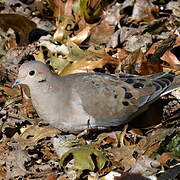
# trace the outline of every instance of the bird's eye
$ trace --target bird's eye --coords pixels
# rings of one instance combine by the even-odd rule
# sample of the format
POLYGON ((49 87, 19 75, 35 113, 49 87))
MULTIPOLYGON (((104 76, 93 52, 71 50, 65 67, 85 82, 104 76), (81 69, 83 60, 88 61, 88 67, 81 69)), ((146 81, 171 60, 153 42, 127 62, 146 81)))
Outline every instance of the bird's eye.
POLYGON ((30 76, 33 76, 35 73, 34 69, 33 71, 32 69, 29 73, 30 76))

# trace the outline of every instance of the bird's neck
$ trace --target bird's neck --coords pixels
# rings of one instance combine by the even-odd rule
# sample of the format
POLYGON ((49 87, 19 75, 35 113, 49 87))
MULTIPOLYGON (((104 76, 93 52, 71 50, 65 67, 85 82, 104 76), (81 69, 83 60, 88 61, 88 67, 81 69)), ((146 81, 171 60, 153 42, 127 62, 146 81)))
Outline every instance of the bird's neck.
POLYGON ((49 74, 47 77, 49 78, 46 78, 40 81, 36 82, 36 84, 31 85, 30 87, 29 85, 31 96, 35 97, 42 96, 48 96, 48 94, 55 93, 57 93, 59 91, 64 91, 64 84, 62 80, 61 82, 61 77, 57 76, 53 74, 49 74))

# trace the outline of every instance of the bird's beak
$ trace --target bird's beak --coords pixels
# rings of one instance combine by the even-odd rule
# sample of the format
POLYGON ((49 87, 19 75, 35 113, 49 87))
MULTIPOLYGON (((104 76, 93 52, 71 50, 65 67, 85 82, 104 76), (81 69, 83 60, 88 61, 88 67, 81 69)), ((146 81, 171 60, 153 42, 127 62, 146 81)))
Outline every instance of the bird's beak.
POLYGON ((20 83, 21 85, 21 81, 22 80, 18 79, 12 84, 11 88, 17 87, 20 83))

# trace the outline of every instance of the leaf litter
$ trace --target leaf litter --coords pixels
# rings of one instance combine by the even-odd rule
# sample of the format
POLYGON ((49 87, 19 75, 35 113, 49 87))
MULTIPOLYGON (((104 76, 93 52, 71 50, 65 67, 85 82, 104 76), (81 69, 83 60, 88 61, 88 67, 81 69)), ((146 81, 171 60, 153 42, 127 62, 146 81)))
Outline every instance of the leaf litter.
POLYGON ((42 1, 36 0, 1 0, 0 5, 0 115, 1 120, 0 147, 0 157, 1 161, 0 172, 0 179, 37 179, 58 180, 81 179, 96 180, 129 178, 148 179, 178 179, 178 164, 180 155, 179 116, 180 105, 179 98, 179 89, 168 95, 164 96, 150 107, 148 111, 139 116, 127 126, 119 127, 118 131, 112 129, 108 132, 98 132, 99 135, 86 135, 79 137, 73 135, 65 136, 58 130, 51 127, 39 119, 31 103, 28 88, 24 86, 20 88, 10 89, 11 85, 16 77, 18 68, 23 62, 34 59, 49 64, 58 75, 64 75, 73 73, 86 72, 127 73, 132 74, 147 75, 162 71, 180 74, 179 65, 179 32, 180 18, 179 14, 180 8, 178 1, 167 1, 145 0, 132 1, 128 0, 118 1, 82 0, 46 0, 42 1))

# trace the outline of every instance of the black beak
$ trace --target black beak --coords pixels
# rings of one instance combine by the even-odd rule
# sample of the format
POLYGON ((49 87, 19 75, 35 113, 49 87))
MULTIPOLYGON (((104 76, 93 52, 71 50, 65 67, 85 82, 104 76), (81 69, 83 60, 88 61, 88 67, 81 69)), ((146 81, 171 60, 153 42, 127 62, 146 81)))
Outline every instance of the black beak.
POLYGON ((19 80, 18 79, 12 84, 11 88, 13 88, 19 85, 20 84, 21 84, 19 80))

